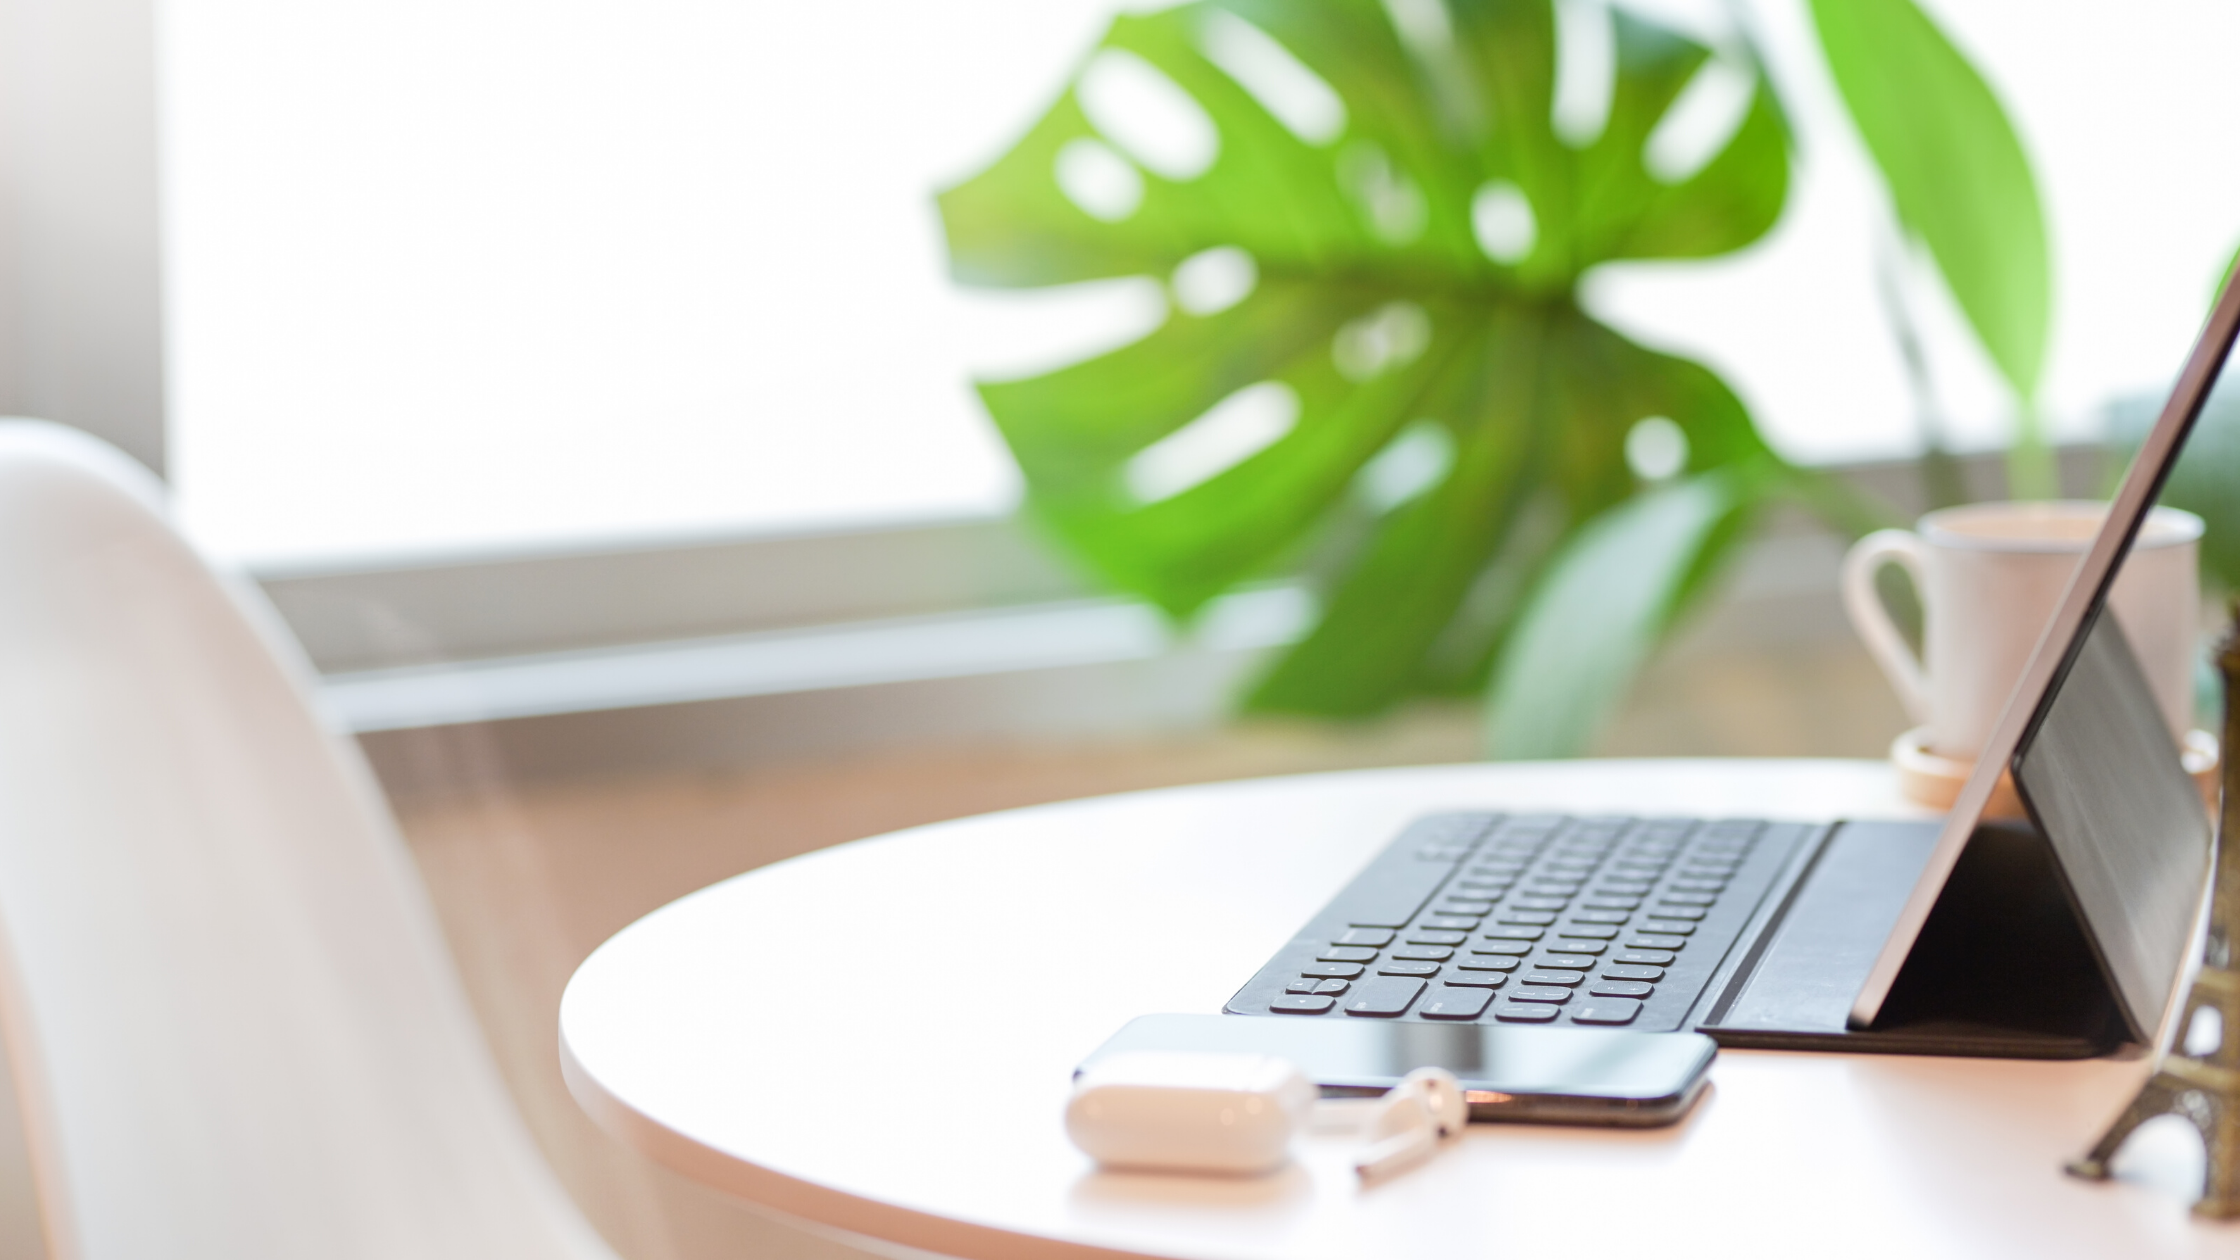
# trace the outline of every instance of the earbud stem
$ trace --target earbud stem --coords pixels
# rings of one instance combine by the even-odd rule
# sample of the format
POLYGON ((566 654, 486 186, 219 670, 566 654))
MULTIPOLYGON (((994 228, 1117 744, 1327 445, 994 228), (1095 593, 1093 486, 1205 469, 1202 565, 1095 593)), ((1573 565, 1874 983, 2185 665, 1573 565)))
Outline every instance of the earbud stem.
POLYGON ((1356 1159, 1356 1173, 1365 1184, 1372 1184, 1422 1163, 1437 1149, 1438 1139, 1434 1131, 1427 1129, 1415 1129, 1396 1134, 1370 1146, 1356 1159))

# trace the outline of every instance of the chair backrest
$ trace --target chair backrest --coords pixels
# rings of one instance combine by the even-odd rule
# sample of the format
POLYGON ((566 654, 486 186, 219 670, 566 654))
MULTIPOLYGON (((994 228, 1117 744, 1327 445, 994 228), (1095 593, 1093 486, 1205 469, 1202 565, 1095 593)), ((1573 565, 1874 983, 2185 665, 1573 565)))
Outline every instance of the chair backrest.
POLYGON ((0 421, 0 1024, 15 1071, 53 1253, 83 1260, 338 1260, 345 1257, 613 1260, 538 1156, 481 1039, 417 874, 358 750, 316 717, 307 663, 255 589, 213 572, 166 522, 159 485, 122 455, 81 433, 33 421, 0 421))

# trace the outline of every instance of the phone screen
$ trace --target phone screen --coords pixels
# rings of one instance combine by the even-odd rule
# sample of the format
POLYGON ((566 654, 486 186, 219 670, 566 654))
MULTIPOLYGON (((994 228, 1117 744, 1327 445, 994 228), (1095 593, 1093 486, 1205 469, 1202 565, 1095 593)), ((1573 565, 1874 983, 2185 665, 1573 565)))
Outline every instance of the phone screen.
POLYGON ((1293 1061, 1329 1095, 1344 1096, 1382 1091, 1414 1068, 1437 1065, 1453 1072, 1463 1085, 1474 1119, 1637 1125, 1668 1123, 1683 1113, 1699 1091, 1717 1046, 1701 1034, 1474 1025, 1173 1014, 1138 1016, 1081 1064, 1123 1050, 1271 1054, 1293 1061))

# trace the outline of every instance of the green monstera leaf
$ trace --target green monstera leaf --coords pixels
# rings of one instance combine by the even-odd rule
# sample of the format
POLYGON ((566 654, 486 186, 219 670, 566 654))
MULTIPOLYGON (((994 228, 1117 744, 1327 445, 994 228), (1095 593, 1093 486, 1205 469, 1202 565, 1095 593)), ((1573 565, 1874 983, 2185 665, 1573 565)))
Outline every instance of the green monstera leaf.
MULTIPOLYGON (((1754 66, 1717 62, 1714 72, 1751 85, 1732 130, 1675 159, 1666 115, 1715 60, 1703 45, 1621 12, 1612 15, 1615 73, 1600 126, 1556 126, 1557 21, 1548 1, 1204 0, 1117 20, 1060 99, 1005 156, 939 198, 955 279, 973 285, 1025 288, 1140 275, 1167 282, 1174 303, 1165 323, 1129 346, 1032 379, 984 382, 979 392, 1025 475, 1028 509, 1105 580, 1184 618, 1236 584, 1304 570, 1320 594, 1320 621, 1257 685, 1252 706, 1331 715, 1369 714, 1410 693, 1481 687, 1511 639, 1551 659, 1505 661, 1504 676, 1538 675, 1532 696, 1564 696, 1567 677, 1603 695, 1633 660, 1583 661, 1554 634, 1509 635, 1526 608, 1543 596, 1592 618, 1598 586, 1551 572, 1582 528, 1650 488, 1627 458, 1628 440, 1646 420, 1673 474, 1732 473, 1713 483, 1761 494, 1791 476, 1765 447, 1738 398, 1705 367, 1637 345, 1582 310, 1577 285, 1600 262, 1719 255, 1757 240, 1781 213, 1789 174, 1785 120, 1754 66)), ((1739 531, 1705 525, 1636 557, 1659 626, 1694 594, 1739 531)), ((1644 601, 1618 588, 1622 614, 1644 601)))
POLYGON ((1914 0, 1810 0, 1810 10, 1839 93, 1882 177, 1901 226, 1921 242, 1989 357, 2022 402, 2021 429, 2009 460, 2010 490, 2017 497, 2053 497, 2059 490, 2051 451, 2034 407, 2052 325, 2052 270, 2049 237, 2037 184, 2020 138, 1989 83, 1914 0))

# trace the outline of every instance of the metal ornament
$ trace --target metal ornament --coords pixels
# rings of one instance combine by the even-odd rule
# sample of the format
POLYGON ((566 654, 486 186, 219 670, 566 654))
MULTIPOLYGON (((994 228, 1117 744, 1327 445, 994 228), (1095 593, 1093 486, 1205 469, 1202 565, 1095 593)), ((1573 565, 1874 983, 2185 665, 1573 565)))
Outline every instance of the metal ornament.
POLYGON ((2193 1209, 2196 1215, 2213 1218, 2240 1217, 2240 970, 2235 970, 2235 944, 2240 941, 2240 776, 2234 765, 2240 758, 2240 604, 2235 605, 2235 624, 2218 651, 2226 701, 2222 803, 2210 917, 2202 966, 2186 999, 2175 1045, 2161 1057, 2156 1072, 2088 1154, 2066 1166, 2072 1174, 2097 1180, 2110 1177, 2108 1162, 2141 1124, 2165 1114, 2182 1116, 2199 1130, 2207 1154, 2204 1193, 2193 1209))

